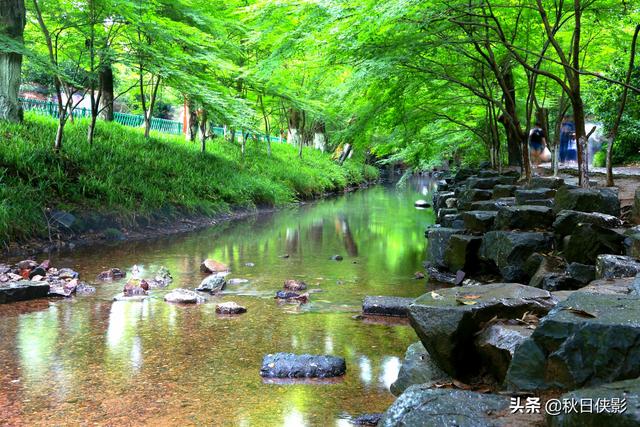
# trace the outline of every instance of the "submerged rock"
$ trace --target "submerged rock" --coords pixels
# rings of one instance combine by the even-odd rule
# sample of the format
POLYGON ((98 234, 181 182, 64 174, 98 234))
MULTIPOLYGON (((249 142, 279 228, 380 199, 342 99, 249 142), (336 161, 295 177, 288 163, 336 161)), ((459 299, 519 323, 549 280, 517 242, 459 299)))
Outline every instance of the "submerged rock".
POLYGON ((334 255, 330 257, 330 260, 337 261, 342 261, 344 259, 342 255, 334 255))
POLYGON ((626 256, 616 255, 606 255, 599 255, 596 260, 596 278, 600 279, 603 278, 607 279, 627 277, 634 277, 640 273, 640 262, 638 259, 626 256))
POLYGON ((303 303, 307 303, 309 298, 309 293, 305 293, 301 294, 295 292, 285 291, 277 291, 274 299, 289 301, 295 301, 303 303))
POLYGON ((399 372, 397 380, 390 386, 390 390, 393 395, 398 396, 412 385, 418 384, 422 384, 433 381, 438 381, 447 382, 451 381, 451 377, 439 368, 435 363, 421 342, 417 342, 410 345, 407 350, 399 372))
POLYGON ((504 384, 511 390, 570 389, 601 384, 640 376, 640 299, 631 296, 594 294, 580 291, 572 294, 564 301, 560 302, 540 323, 530 338, 523 342, 516 350, 504 384))
POLYGON ((231 285, 235 285, 244 284, 249 282, 249 280, 240 278, 232 278, 227 281, 227 284, 231 285))
POLYGON ((387 409, 378 425, 384 427, 407 426, 429 426, 446 427, 450 426, 463 427, 484 427, 507 426, 508 424, 499 418, 502 413, 507 411, 509 407, 509 397, 452 389, 430 388, 426 385, 415 385, 410 387, 387 409))
POLYGON ((214 293, 222 291, 226 285, 225 275, 215 273, 217 274, 212 274, 203 279, 196 291, 214 293))
POLYGON ((363 414, 356 417, 350 420, 351 424, 361 426, 377 426, 382 416, 382 413, 372 413, 370 414, 363 414))
POLYGON ((553 245, 553 239, 548 233, 534 232, 498 231, 492 231, 485 234, 479 252, 480 259, 491 261, 495 264, 506 281, 521 282, 525 282, 529 279, 524 269, 524 265, 528 257, 535 252, 545 252, 551 249, 553 245))
POLYGON ((307 289, 307 286, 305 282, 300 280, 293 279, 289 279, 284 281, 283 289, 293 291, 299 291, 307 289))
POLYGON ((161 266, 156 273, 153 279, 149 280, 149 284, 151 288, 160 288, 168 286, 173 280, 172 276, 169 270, 165 266, 161 266))
POLYGON ((234 315, 248 312, 246 308, 237 304, 237 303, 231 301, 222 303, 216 305, 216 310, 215 308, 216 313, 220 314, 229 315, 234 315))
POLYGON ((229 267, 225 264, 219 262, 212 259, 206 259, 201 263, 200 270, 205 273, 219 273, 226 272, 230 271, 229 267))
POLYGON ((186 289, 179 288, 171 291, 165 295, 164 300, 171 303, 194 304, 204 302, 204 298, 203 298, 194 291, 186 289))
POLYGON ((345 374, 346 370, 346 363, 344 359, 339 357, 324 355, 310 355, 308 354, 298 355, 291 353, 277 353, 264 356, 260 373, 261 377, 274 378, 324 378, 340 376, 345 374))
POLYGON ((476 374, 480 367, 478 353, 474 345, 474 334, 478 332, 484 323, 496 316, 502 319, 513 319, 522 317, 527 312, 543 316, 557 303, 548 291, 514 283, 494 283, 479 286, 448 288, 427 293, 418 298, 409 307, 409 316, 410 322, 425 347, 439 367, 450 375, 459 378, 476 374))
POLYGON ((394 316, 403 317, 407 317, 409 305, 413 302, 413 298, 407 298, 387 296, 366 296, 363 302, 362 310, 364 315, 394 316))
POLYGON ((0 304, 1 304, 34 299, 46 297, 49 293, 50 287, 48 283, 39 281, 37 282, 25 280, 20 280, 20 281, 5 283, 0 283, 0 304))
MULTIPOLYGON (((126 272, 125 272, 118 268, 111 268, 102 272, 98 275, 98 279, 105 281, 116 280, 121 279, 126 277, 126 272)), ((72 270, 68 269, 61 269, 60 272, 61 276, 63 273, 65 276, 69 273, 69 278, 77 277, 77 273, 73 272, 72 270), (69 272, 63 272, 63 270, 70 270, 69 272)))
POLYGON ((421 199, 414 201, 414 203, 415 207, 426 208, 430 206, 430 203, 425 200, 421 199))

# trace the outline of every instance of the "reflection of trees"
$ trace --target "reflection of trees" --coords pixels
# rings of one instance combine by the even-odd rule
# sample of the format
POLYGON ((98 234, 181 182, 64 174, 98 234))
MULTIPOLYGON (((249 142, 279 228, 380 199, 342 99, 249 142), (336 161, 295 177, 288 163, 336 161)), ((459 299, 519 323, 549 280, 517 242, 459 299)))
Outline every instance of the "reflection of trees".
POLYGON ((336 230, 338 234, 342 236, 345 248, 348 255, 353 257, 358 256, 358 248, 350 229, 348 219, 342 214, 337 216, 335 220, 336 224, 336 230))

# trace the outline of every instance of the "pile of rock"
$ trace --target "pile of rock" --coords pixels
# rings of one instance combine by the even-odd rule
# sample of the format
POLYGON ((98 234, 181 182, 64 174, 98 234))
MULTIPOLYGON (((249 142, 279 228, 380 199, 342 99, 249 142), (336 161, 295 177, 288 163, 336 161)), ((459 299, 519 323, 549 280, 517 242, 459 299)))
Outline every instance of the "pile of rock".
POLYGON ((640 397, 640 262, 640 228, 630 226, 620 218, 620 206, 616 188, 575 188, 556 178, 535 178, 527 185, 518 185, 514 173, 501 174, 486 170, 475 173, 464 170, 438 183, 438 192, 432 197, 438 225, 426 231, 429 242, 427 272, 438 279, 461 278, 492 279, 495 283, 464 286, 465 280, 449 281, 463 285, 429 292, 416 299, 407 308, 409 320, 421 341, 409 347, 398 377, 390 389, 399 398, 382 416, 379 425, 520 425, 509 408, 509 395, 552 393, 545 395, 562 399, 625 399, 631 410, 605 413, 565 411, 560 416, 547 418, 548 425, 640 425, 640 413, 635 409, 640 397))
POLYGON ((34 260, 23 260, 14 265, 0 264, 0 303, 7 303, 50 296, 69 297, 76 293, 88 293, 95 292, 94 288, 79 280, 79 273, 69 268, 60 268, 52 267, 50 261, 46 260, 40 263, 34 260))

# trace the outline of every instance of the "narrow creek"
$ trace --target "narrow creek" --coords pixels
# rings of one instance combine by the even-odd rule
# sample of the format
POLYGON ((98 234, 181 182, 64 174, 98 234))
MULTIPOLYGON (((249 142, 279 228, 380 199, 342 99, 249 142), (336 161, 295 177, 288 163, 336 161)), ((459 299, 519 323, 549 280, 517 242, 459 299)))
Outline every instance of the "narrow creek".
POLYGON ((0 306, 0 418, 10 425, 140 425, 223 425, 256 426, 349 425, 345 416, 382 411, 394 400, 387 388, 395 380, 404 350, 418 338, 408 325, 364 322, 354 319, 365 295, 417 296, 427 291, 426 281, 413 279, 414 272, 422 270, 426 244, 424 229, 434 222, 433 211, 413 208, 415 199, 430 199, 431 182, 417 177, 402 188, 387 184, 294 208, 258 215, 189 234, 154 240, 87 248, 52 257, 52 265, 77 269, 83 280, 92 283, 99 272, 113 266, 129 271, 135 264, 150 275, 162 265, 170 270, 175 281, 166 289, 153 291, 144 302, 113 302, 111 298, 122 289, 123 282, 96 283, 96 294, 64 300, 41 300, 0 306), (336 355, 346 358, 348 372, 341 380, 324 383, 269 384, 258 375, 263 355, 278 351, 336 355), (195 288, 204 277, 198 266, 207 257, 231 265, 231 278, 249 279, 248 283, 228 286, 224 294, 196 306, 178 306, 163 302, 163 294, 176 287, 195 288), (322 289, 305 305, 280 305, 272 298, 286 278, 303 279, 312 288, 322 289), (231 319, 215 315, 215 302, 234 301, 248 308, 248 313, 231 319), (329 260, 335 253, 344 256, 344 261, 329 260))

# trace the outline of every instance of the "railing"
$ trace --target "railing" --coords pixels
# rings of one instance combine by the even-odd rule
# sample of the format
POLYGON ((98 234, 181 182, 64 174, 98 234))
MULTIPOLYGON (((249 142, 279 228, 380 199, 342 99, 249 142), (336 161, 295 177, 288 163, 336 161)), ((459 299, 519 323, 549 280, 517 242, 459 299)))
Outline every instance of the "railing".
MULTIPOLYGON (((58 118, 58 106, 54 102, 20 98, 24 111, 32 111, 38 114, 46 115, 51 117, 58 118)), ((170 134, 179 135, 183 133, 183 127, 182 122, 158 118, 151 118, 151 130, 170 134)), ((114 114, 114 121, 125 126, 134 127, 144 127, 144 116, 138 115, 116 112, 114 114)), ((90 109, 77 107, 72 110, 72 116, 75 118, 91 118, 91 113, 90 109)), ((225 136, 224 128, 211 126, 210 131, 217 136, 225 136)), ((257 136, 259 140, 266 141, 266 135, 260 134, 250 133, 250 137, 257 136)), ((284 142, 281 137, 270 136, 270 142, 284 142)), ((239 138, 243 136, 241 132, 236 132, 236 137, 239 138)))

